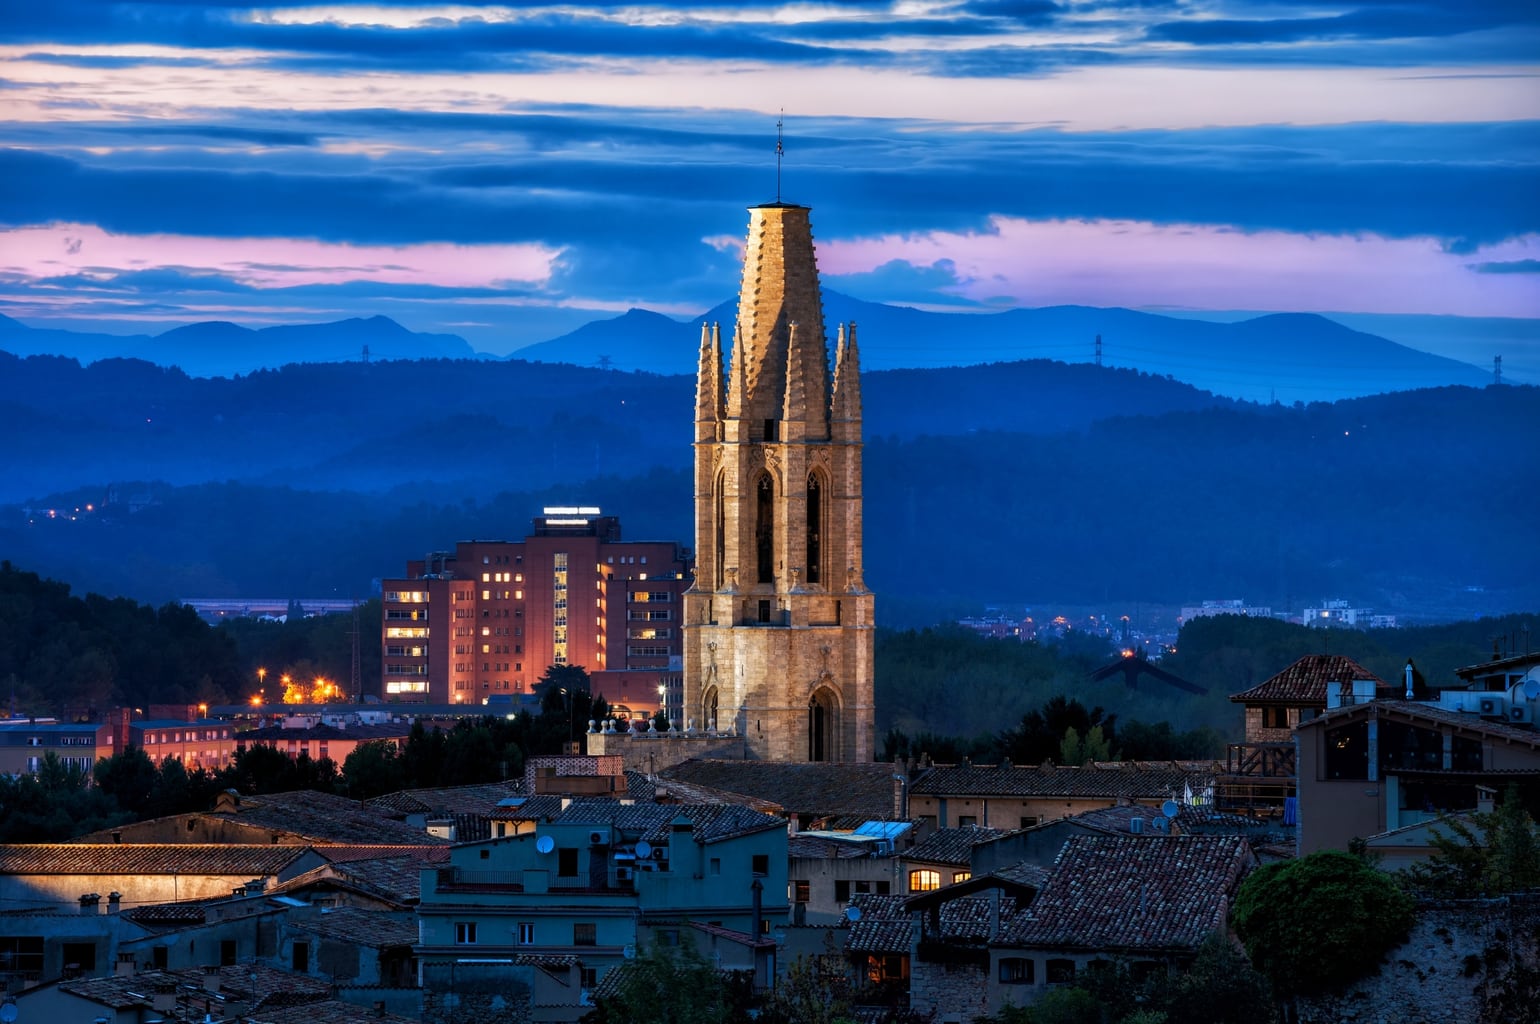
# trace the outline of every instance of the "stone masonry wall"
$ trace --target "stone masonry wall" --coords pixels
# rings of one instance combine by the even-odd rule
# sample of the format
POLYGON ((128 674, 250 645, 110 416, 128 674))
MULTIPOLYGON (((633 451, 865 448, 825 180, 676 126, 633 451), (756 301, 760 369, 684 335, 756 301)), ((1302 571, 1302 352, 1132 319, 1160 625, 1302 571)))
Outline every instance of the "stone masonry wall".
POLYGON ((1540 1021, 1540 894, 1485 900, 1446 901, 1419 904, 1416 923, 1407 942, 1389 953, 1378 975, 1361 980, 1339 994, 1298 1001, 1298 1024, 1515 1024, 1540 1021))
POLYGON ((910 983, 910 1007, 920 1014, 933 1013, 936 1024, 965 1024, 988 1013, 988 986, 985 971, 980 967, 963 964, 948 964, 925 962, 916 957, 912 959, 910 983))

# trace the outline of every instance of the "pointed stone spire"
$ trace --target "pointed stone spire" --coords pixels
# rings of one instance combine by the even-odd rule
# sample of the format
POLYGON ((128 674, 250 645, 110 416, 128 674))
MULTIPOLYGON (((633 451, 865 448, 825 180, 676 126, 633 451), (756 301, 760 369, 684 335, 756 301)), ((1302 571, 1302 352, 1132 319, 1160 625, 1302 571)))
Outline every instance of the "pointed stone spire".
POLYGON ((727 388, 726 415, 728 419, 741 419, 745 415, 747 386, 745 381, 744 356, 745 339, 740 329, 734 338, 729 364, 727 388))
POLYGON ((831 417, 838 440, 859 440, 861 433, 862 407, 859 378, 860 374, 856 324, 851 321, 848 332, 841 326, 834 380, 831 417))
POLYGON ((723 389, 719 327, 703 323, 699 356, 696 420, 696 440, 715 440, 719 433, 718 428, 722 415, 723 389))

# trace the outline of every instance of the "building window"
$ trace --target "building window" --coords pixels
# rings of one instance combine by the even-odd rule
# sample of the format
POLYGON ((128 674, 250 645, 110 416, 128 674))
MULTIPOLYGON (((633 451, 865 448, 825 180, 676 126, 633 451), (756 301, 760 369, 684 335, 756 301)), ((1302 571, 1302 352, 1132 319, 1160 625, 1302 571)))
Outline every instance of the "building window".
POLYGON ((940 886, 940 876, 939 871, 932 869, 916 869, 909 872, 909 887, 911 892, 921 892, 937 890, 940 886))
POLYGON ((1036 826, 1040 820, 1035 816, 1020 816, 1020 828, 1024 829, 1036 826))
POLYGON ((1034 982, 1034 971, 1035 963, 1032 959, 1011 957, 1001 959, 999 963, 999 982, 1003 984, 1030 984, 1034 982))
POLYGON ((958 827, 962 828, 978 826, 977 816, 973 815, 960 815, 958 819, 958 827))
POLYGON ((454 926, 454 940, 456 944, 473 944, 477 942, 477 922, 456 922, 454 926))
POLYGON ((836 902, 843 904, 848 902, 850 898, 850 888, 851 884, 849 880, 835 880, 835 896, 836 902))
POLYGON ((1045 980, 1049 985, 1062 984, 1071 984, 1075 981, 1076 965, 1074 961, 1069 959, 1048 959, 1045 965, 1045 980))
POLYGON ((576 877, 578 873, 578 857, 579 851, 575 848, 560 848, 558 852, 558 877, 576 877))
POLYGON ((582 967, 580 970, 580 983, 582 988, 592 990, 597 984, 597 968, 589 967, 582 967))
POLYGON ((221 940, 220 945, 220 966, 234 966, 237 961, 237 944, 235 940, 221 940))
POLYGON ((1263 706, 1262 711, 1262 727, 1273 729, 1289 728, 1287 708, 1279 706, 1263 706))
POLYGON ((765 854, 755 854, 752 858, 752 873, 756 875, 764 876, 769 874, 769 856, 765 854))
POLYGON ((792 896, 793 902, 800 903, 806 903, 810 901, 810 882, 807 880, 795 880, 793 883, 793 891, 792 896))
POLYGON ((714 876, 721 874, 721 859, 717 857, 710 858, 709 869, 709 873, 714 876))
POLYGON ((971 871, 958 871, 953 873, 952 882, 954 884, 967 881, 972 877, 971 871))
POLYGON ((535 927, 533 922, 520 922, 518 926, 518 943, 521 945, 531 945, 535 943, 534 934, 535 927))
POLYGON ((573 924, 573 946, 596 946, 596 923, 586 923, 581 922, 573 924))
POLYGON ((291 966, 293 971, 300 973, 308 973, 309 961, 309 953, 308 942, 294 941, 292 949, 291 966))

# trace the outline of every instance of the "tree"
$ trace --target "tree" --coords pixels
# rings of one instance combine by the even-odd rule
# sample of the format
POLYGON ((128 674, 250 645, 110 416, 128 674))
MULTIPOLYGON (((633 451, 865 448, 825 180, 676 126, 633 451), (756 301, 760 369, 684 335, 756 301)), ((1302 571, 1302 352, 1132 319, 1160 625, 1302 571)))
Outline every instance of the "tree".
POLYGON ((138 818, 146 814, 154 792, 160 782, 160 773, 147 753, 137 746, 129 745, 118 754, 97 760, 93 774, 97 787, 126 811, 138 818))
POLYGON ((358 745, 345 759, 342 772, 348 795, 355 799, 366 799, 402 789, 405 784, 405 766, 395 744, 388 740, 376 740, 358 745))
POLYGON ((637 957, 611 969, 620 973, 613 979, 605 978, 606 994, 598 998, 596 1008, 583 1018, 584 1024, 729 1024, 745 1018, 743 1000, 734 998, 735 991, 725 983, 722 974, 687 941, 681 946, 665 946, 655 942, 643 948, 637 957))
POLYGON ((1092 727, 1083 739, 1074 727, 1067 728, 1060 746, 1060 764, 1072 766, 1080 766, 1090 762, 1112 760, 1110 745, 1104 736, 1102 726, 1097 725, 1092 727))
POLYGON ((846 1024, 853 1021, 850 985, 844 964, 840 957, 828 955, 799 956, 788 968, 773 992, 764 1002, 758 1020, 767 1024, 846 1024))
MULTIPOLYGON (((1152 1000, 1173 1024, 1269 1024, 1276 1016, 1275 1007, 1266 980, 1254 967, 1243 951, 1224 932, 1214 932, 1203 942, 1193 963, 1187 971, 1168 982, 1163 993, 1152 1000)), ((1131 1024, 1126 1017, 1121 1024, 1131 1024)))
POLYGON ((1408 868, 1403 875, 1409 887, 1443 896, 1468 897, 1508 893, 1540 886, 1540 845, 1536 838, 1536 824, 1526 810, 1518 786, 1511 785, 1495 811, 1441 819, 1431 830, 1431 841, 1436 850, 1427 861, 1408 868))
POLYGON ((1291 862, 1266 865, 1254 872, 1242 885, 1234 902, 1233 922, 1254 964, 1272 983, 1276 993, 1283 997, 1335 988, 1353 981, 1374 969, 1386 952, 1405 940, 1413 921, 1414 901, 1386 874, 1342 851, 1322 851, 1291 862))

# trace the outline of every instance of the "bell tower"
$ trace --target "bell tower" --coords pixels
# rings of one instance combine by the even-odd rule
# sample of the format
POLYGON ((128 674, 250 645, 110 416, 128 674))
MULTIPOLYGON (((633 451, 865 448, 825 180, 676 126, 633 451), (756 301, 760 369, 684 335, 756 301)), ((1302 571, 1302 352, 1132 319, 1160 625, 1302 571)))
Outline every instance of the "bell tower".
POLYGON ((737 731, 752 758, 790 761, 870 761, 874 755, 873 595, 864 585, 862 551, 862 415, 856 325, 839 327, 831 373, 808 207, 778 202, 751 208, 736 329, 726 366, 719 325, 702 325, 694 431, 696 571, 693 587, 684 596, 684 712, 698 730, 737 731))

